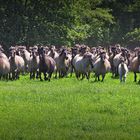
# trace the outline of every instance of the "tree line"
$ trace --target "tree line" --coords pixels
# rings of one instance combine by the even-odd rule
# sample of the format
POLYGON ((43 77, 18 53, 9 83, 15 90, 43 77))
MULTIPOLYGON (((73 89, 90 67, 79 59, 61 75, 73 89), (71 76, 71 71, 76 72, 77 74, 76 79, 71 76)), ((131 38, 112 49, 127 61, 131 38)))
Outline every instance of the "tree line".
POLYGON ((0 42, 5 48, 9 48, 12 45, 18 45, 20 44, 28 46, 35 45, 48 45, 53 44, 57 46, 65 45, 70 46, 77 43, 83 43, 92 46, 102 45, 106 46, 110 44, 119 43, 123 44, 125 46, 130 46, 132 47, 139 46, 140 42, 140 17, 139 19, 140 11, 140 0, 85 0, 24 0, 0 0, 0 42))

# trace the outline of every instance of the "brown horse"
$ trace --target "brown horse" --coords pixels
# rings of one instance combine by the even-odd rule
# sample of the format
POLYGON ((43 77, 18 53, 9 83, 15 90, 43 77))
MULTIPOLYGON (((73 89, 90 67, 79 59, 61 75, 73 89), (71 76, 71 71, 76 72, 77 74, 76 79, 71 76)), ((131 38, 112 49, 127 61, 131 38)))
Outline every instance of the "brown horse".
POLYGON ((6 55, 0 51, 0 79, 3 79, 1 78, 8 80, 8 75, 10 71, 10 64, 8 59, 6 55))
POLYGON ((13 47, 13 49, 10 49, 10 55, 9 60, 11 68, 10 67, 11 78, 10 76, 11 80, 13 80, 19 79, 20 72, 24 72, 25 68, 25 64, 24 59, 20 56, 16 55, 16 51, 13 47))
POLYGON ((40 63, 39 61, 39 77, 41 81, 43 81, 41 75, 42 72, 44 75, 44 80, 46 80, 50 81, 53 71, 54 72, 56 64, 53 58, 47 55, 44 48, 42 47, 38 49, 40 63), (48 77, 47 75, 48 73, 48 77))
MULTIPOLYGON (((138 81, 137 80, 137 73, 140 73, 140 50, 139 50, 136 57, 134 57, 131 63, 130 67, 131 69, 134 73, 134 82, 138 81)), ((140 84, 140 80, 139 78, 139 82, 140 84)))

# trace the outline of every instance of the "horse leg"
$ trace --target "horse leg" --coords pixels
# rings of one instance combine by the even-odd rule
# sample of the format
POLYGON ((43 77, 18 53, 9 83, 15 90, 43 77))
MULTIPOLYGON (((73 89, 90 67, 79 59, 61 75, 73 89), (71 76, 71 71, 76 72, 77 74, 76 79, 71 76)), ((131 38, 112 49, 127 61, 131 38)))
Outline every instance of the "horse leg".
POLYGON ((36 79, 40 78, 39 77, 39 71, 37 69, 36 74, 36 79))
POLYGON ((42 73, 44 74, 44 79, 45 81, 48 80, 46 72, 42 73))
POLYGON ((104 81, 105 75, 106 74, 102 74, 102 83, 104 81))
POLYGON ((98 81, 100 81, 100 75, 97 75, 98 81))
POLYGON ((137 80, 137 75, 135 71, 134 73, 134 82, 138 81, 137 80))
POLYGON ((39 70, 39 75, 40 81, 44 81, 43 80, 41 76, 41 72, 39 70))

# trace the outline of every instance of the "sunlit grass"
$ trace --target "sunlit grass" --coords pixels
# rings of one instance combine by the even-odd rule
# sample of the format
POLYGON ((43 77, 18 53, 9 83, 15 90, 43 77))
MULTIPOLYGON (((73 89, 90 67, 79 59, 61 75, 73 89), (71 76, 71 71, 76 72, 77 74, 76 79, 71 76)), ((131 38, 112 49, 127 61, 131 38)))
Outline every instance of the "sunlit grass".
POLYGON ((140 139, 140 85, 133 82, 133 74, 129 73, 126 83, 120 83, 118 79, 112 79, 110 74, 107 75, 104 82, 93 82, 94 80, 92 77, 89 82, 85 78, 83 81, 79 81, 73 76, 71 79, 70 77, 62 79, 53 79, 49 82, 45 81, 41 82, 38 80, 29 80, 29 75, 25 76, 22 76, 20 80, 14 81, 4 82, 6 81, 0 81, 0 140, 43 140, 41 139, 48 140, 54 139, 59 140, 67 139, 71 140, 80 139, 78 140, 92 139, 96 140, 105 139, 117 139, 115 140, 124 139, 140 139))

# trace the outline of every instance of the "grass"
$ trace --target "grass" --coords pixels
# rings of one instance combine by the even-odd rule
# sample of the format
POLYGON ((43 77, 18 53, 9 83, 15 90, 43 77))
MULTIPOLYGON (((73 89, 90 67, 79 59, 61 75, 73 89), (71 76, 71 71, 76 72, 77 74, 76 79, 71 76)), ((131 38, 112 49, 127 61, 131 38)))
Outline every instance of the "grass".
POLYGON ((121 84, 118 79, 112 79, 110 74, 107 75, 104 82, 93 82, 93 78, 88 82, 87 80, 77 81, 75 77, 70 78, 58 79, 59 80, 54 79, 50 82, 41 82, 38 80, 29 80, 29 76, 22 76, 20 80, 14 81, 4 82, 6 81, 0 81, 0 140, 111 140, 140 140, 140 85, 133 82, 133 74, 129 73, 126 84, 121 84))

